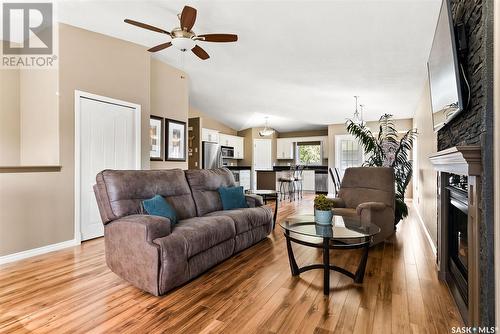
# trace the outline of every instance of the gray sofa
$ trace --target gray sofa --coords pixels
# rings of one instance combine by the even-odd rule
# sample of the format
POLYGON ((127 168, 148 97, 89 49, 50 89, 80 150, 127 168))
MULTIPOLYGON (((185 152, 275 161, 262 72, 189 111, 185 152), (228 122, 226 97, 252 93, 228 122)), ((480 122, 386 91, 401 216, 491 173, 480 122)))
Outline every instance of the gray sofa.
POLYGON ((232 173, 225 168, 210 170, 165 170, 131 171, 105 170, 97 175, 94 190, 104 227, 105 251, 107 264, 112 271, 135 286, 154 295, 161 295, 197 276, 236 253, 264 239, 272 230, 273 218, 271 209, 264 206, 259 196, 246 195, 248 208, 224 211, 217 189, 222 186, 234 186, 235 182, 232 173), (179 221, 174 225, 166 218, 144 214, 141 204, 142 200, 150 198, 157 194, 162 195, 175 210, 179 221))

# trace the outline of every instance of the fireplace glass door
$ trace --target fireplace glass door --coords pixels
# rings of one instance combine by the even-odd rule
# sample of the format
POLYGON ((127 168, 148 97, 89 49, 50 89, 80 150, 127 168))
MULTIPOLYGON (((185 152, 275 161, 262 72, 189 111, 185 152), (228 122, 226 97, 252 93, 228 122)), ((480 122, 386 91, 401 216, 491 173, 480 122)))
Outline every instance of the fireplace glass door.
POLYGON ((468 216, 467 193, 460 190, 450 190, 450 197, 448 215, 448 219, 449 233, 448 238, 449 250, 449 270, 454 281, 465 303, 467 304, 468 295, 468 216))

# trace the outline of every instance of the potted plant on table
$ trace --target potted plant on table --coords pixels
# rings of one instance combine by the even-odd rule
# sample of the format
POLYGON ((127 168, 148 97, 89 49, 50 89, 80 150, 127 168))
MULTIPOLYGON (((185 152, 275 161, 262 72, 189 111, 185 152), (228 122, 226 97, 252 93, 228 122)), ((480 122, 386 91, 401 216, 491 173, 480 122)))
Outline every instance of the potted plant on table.
POLYGON ((333 202, 329 200, 326 196, 321 194, 315 197, 314 201, 315 215, 315 223, 323 225, 330 225, 333 217, 333 202))

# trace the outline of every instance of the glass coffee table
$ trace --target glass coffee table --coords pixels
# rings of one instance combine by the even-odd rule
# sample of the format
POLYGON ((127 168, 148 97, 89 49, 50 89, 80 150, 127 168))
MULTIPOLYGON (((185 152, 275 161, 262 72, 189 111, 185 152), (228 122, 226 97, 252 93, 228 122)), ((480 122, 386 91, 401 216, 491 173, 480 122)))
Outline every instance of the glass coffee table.
POLYGON ((324 294, 328 296, 330 289, 330 270, 334 270, 352 278, 355 283, 362 283, 364 276, 368 255, 370 243, 374 235, 380 232, 380 228, 376 225, 371 223, 362 223, 359 219, 334 215, 331 225, 319 225, 314 222, 314 215, 301 215, 291 217, 281 222, 280 225, 283 229, 286 240, 288 254, 292 276, 297 276, 301 273, 309 270, 318 269, 324 269, 324 294), (329 249, 358 249, 363 247, 363 252, 356 272, 353 273, 343 268, 330 264, 329 249), (323 263, 310 265, 299 268, 296 262, 291 244, 292 242, 310 247, 323 248, 323 263))

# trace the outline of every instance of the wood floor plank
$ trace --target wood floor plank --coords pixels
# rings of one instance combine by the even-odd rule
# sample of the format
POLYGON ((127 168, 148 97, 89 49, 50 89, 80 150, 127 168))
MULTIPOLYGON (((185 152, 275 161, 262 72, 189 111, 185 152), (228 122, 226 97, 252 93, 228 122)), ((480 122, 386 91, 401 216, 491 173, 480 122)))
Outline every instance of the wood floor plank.
MULTIPOLYGON (((313 270, 296 277, 291 276, 283 233, 279 227, 265 240, 223 262, 197 278, 161 297, 152 296, 135 288, 112 273, 105 264, 103 238, 92 240, 75 247, 0 266, 0 333, 291 333, 447 333, 451 326, 464 326, 445 282, 438 281, 434 256, 411 208, 409 217, 399 224, 397 232, 387 241, 370 249, 364 282, 356 285, 351 279, 333 271, 330 278, 330 296, 323 296, 322 270, 313 270)), ((283 202, 279 211, 278 221, 288 216, 312 211, 312 195, 306 195, 302 201, 283 202)), ((331 263, 352 270, 356 269, 361 254, 360 250, 346 251, 333 250, 330 254, 331 263)), ((322 251, 294 244, 294 251, 299 265, 322 262, 322 251)))

